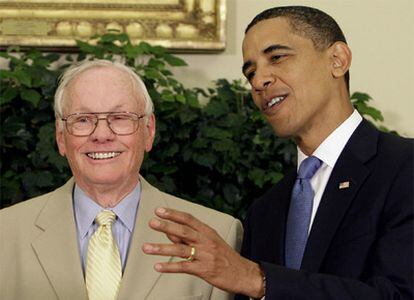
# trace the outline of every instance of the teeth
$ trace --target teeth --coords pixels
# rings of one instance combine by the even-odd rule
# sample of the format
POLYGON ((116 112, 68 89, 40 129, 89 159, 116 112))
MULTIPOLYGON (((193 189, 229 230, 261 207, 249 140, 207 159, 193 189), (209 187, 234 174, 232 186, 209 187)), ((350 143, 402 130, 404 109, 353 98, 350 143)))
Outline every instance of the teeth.
POLYGON ((102 159, 106 159, 113 158, 120 155, 122 153, 118 152, 90 152, 92 153, 87 153, 88 157, 89 157, 96 160, 102 159))
POLYGON ((277 104, 283 100, 284 100, 286 96, 279 96, 274 98, 269 102, 268 102, 267 106, 270 107, 271 107, 276 104, 277 104))

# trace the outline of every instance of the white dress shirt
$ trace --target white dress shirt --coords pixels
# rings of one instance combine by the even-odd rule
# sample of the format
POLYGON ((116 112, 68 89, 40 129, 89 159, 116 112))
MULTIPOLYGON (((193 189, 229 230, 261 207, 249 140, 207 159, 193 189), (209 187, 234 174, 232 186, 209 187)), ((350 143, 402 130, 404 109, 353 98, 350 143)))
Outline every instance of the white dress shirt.
MULTIPOLYGON (((356 109, 354 112, 321 143, 312 155, 317 157, 322 161, 322 165, 311 179, 311 185, 315 193, 313 203, 311 219, 308 234, 310 231, 324 191, 336 162, 349 139, 362 120, 361 116, 356 109)), ((298 168, 303 160, 308 157, 298 148, 298 168)))

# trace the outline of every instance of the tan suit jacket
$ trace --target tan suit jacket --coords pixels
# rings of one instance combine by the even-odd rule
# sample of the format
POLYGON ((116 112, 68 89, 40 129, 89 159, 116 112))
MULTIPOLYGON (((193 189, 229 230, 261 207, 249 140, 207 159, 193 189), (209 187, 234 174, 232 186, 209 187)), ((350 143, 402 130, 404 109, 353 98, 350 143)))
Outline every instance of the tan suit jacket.
MULTIPOLYGON (((72 202, 73 178, 63 186, 52 192, 0 211, 0 299, 5 300, 43 299, 88 299, 82 269, 72 202)), ((209 285, 197 277, 184 274, 161 274, 153 270, 153 265, 157 262, 169 261, 176 258, 147 255, 142 252, 141 247, 144 242, 169 243, 165 235, 152 230, 148 226, 148 222, 154 215, 154 209, 160 206, 169 207, 188 212, 211 226, 233 247, 239 250, 242 234, 241 222, 230 216, 183 200, 164 193, 160 191, 141 178, 142 191, 134 230, 120 290, 119 299, 187 300, 194 299, 232 299, 232 295, 223 292, 209 285)))

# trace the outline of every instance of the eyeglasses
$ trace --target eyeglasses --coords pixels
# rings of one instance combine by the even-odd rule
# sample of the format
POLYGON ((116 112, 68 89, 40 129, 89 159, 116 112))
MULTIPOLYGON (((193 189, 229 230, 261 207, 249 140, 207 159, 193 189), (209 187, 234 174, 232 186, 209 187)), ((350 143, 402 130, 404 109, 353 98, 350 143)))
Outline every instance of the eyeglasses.
POLYGON ((66 128, 69 134, 80 137, 90 136, 96 129, 99 120, 106 120, 108 126, 114 134, 121 135, 128 135, 132 134, 138 130, 139 126, 139 120, 147 115, 139 115, 135 113, 131 112, 95 112, 93 113, 76 113, 68 115, 66 118, 62 118, 60 119, 66 123, 66 128), (101 115, 105 115, 107 116, 99 117, 101 115))

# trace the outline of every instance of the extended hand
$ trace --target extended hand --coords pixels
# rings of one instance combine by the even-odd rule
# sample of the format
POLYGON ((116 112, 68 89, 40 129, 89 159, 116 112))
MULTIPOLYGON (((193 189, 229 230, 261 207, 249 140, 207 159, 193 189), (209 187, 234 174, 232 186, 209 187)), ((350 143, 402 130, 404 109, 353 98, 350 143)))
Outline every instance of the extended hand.
POLYGON ((261 271, 259 266, 255 263, 242 257, 234 250, 218 235, 216 231, 189 214, 171 209, 159 208, 154 212, 161 220, 153 218, 148 225, 154 230, 165 233, 173 243, 171 244, 155 244, 147 243, 143 245, 143 251, 147 254, 181 257, 184 261, 176 262, 157 263, 154 267, 158 272, 169 273, 185 273, 197 276, 216 287, 232 293, 238 293, 257 298, 263 296, 263 284, 261 271))

